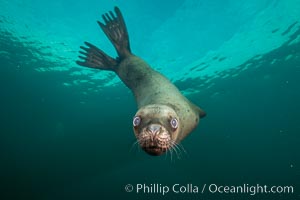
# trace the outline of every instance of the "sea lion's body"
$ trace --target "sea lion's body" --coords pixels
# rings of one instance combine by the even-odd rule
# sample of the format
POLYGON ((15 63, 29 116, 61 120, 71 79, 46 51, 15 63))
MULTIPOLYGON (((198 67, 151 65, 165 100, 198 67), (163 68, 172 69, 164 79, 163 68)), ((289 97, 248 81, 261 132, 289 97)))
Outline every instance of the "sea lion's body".
POLYGON ((180 119, 182 126, 177 138, 176 137, 176 142, 181 140, 197 126, 199 121, 199 118, 201 110, 191 103, 188 99, 184 97, 176 87, 164 76, 158 72, 154 70, 144 61, 140 58, 132 55, 121 61, 118 67, 116 72, 120 78, 132 91, 134 95, 139 109, 147 105, 156 104, 163 105, 167 105, 173 108, 177 114, 180 119))
POLYGON ((79 65, 106 70, 114 71, 131 91, 133 92, 139 109, 135 116, 133 121, 134 131, 140 145, 146 152, 152 155, 160 155, 168 150, 172 150, 176 151, 176 145, 192 131, 199 124, 199 118, 205 116, 205 112, 185 98, 176 87, 165 76, 154 70, 144 61, 140 58, 132 54, 130 48, 128 35, 124 20, 119 9, 116 6, 115 10, 117 17, 114 16, 112 12, 103 16, 106 25, 98 22, 102 29, 115 47, 119 57, 114 59, 107 55, 101 50, 89 43, 84 43, 90 48, 80 47, 86 52, 81 52, 85 57, 80 56, 85 62, 77 61, 79 65))

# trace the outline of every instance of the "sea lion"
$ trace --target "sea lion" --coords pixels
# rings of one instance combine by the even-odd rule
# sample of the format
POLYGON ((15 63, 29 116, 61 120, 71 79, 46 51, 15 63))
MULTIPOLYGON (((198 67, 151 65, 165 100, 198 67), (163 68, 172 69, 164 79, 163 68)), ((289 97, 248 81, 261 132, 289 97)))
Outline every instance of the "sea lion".
POLYGON ((198 124, 200 119, 206 115, 204 111, 192 103, 185 97, 180 92, 165 76, 154 70, 143 60, 135 55, 131 52, 128 33, 122 14, 118 7, 114 7, 115 14, 111 11, 102 15, 104 23, 98 22, 99 25, 111 42, 117 51, 118 57, 115 59, 109 56, 101 50, 86 41, 85 43, 87 47, 81 46, 82 51, 78 51, 82 54, 78 57, 84 61, 76 61, 79 65, 92 68, 114 71, 129 89, 133 92, 139 109, 133 118, 133 129, 138 142, 142 149, 151 155, 160 155, 169 150, 173 150, 177 152, 179 142, 185 138, 198 124))

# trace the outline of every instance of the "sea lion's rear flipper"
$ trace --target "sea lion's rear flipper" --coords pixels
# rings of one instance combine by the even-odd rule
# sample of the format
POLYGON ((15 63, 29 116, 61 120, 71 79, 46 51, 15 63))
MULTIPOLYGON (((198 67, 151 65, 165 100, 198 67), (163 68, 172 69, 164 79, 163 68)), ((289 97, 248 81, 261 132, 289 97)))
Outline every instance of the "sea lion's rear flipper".
POLYGON ((102 15, 103 21, 104 19, 105 24, 102 23, 98 21, 98 23, 101 28, 112 43, 114 46, 118 54, 120 60, 131 54, 130 46, 129 42, 129 38, 125 22, 121 13, 121 12, 117 6, 113 9, 115 10, 116 15, 115 17, 112 11, 111 11, 102 15))
POLYGON ((84 51, 80 51, 80 53, 84 56, 78 56, 85 61, 76 61, 77 64, 82 66, 99 69, 106 70, 114 71, 116 66, 117 66, 117 61, 103 52, 103 51, 99 49, 95 46, 87 42, 85 42, 85 43, 87 47, 82 47, 84 46, 79 47, 84 51))

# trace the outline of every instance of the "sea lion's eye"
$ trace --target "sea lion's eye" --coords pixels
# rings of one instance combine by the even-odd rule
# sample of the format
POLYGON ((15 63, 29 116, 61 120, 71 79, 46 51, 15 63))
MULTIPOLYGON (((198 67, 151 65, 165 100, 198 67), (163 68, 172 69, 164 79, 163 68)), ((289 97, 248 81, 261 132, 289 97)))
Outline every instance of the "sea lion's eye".
POLYGON ((139 125, 141 121, 141 118, 139 116, 135 116, 137 117, 134 117, 133 122, 133 126, 135 127, 139 125))
POLYGON ((172 118, 170 122, 170 123, 172 127, 172 128, 176 129, 178 126, 178 120, 176 118, 172 118))

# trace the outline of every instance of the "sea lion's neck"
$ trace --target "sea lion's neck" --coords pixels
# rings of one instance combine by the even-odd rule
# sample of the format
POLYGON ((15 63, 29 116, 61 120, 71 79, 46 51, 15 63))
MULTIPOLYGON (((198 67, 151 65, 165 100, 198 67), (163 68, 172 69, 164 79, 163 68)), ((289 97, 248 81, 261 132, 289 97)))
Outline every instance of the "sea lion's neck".
POLYGON ((115 71, 128 88, 132 91, 136 99, 139 108, 145 105, 156 103, 157 104, 166 104, 175 100, 176 99, 181 98, 181 95, 177 88, 165 77, 158 72, 154 70, 143 60, 136 56, 132 55, 123 59, 117 67, 115 71))
POLYGON ((155 71, 152 69, 150 67, 147 63, 138 57, 133 55, 130 55, 121 61, 115 71, 120 78, 128 88, 129 88, 134 92, 138 86, 139 87, 140 87, 145 84, 150 80, 149 75, 155 71))

